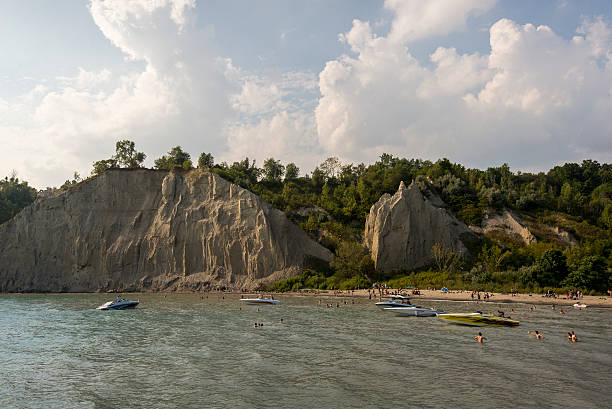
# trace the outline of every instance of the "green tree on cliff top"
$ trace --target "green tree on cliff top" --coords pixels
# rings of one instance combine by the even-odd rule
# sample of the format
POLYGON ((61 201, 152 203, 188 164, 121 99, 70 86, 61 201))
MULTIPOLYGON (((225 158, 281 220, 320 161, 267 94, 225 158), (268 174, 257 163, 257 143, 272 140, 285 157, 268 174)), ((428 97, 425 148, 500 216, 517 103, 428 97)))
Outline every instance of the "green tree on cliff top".
POLYGON ((171 149, 168 154, 163 156, 159 158, 154 161, 154 165, 156 169, 163 169, 170 170, 177 166, 183 168, 185 162, 192 160, 190 154, 182 150, 181 146, 176 146, 171 149))
POLYGON ((134 141, 123 140, 116 142, 116 154, 110 158, 94 162, 92 173, 94 175, 98 175, 104 172, 105 170, 113 168, 140 168, 146 157, 145 153, 136 151, 134 141))
POLYGON ((0 179, 0 224, 1 224, 10 219, 22 209, 32 203, 35 199, 37 193, 35 189, 29 186, 27 182, 20 182, 16 176, 16 172, 13 172, 10 177, 5 177, 4 180, 0 179))

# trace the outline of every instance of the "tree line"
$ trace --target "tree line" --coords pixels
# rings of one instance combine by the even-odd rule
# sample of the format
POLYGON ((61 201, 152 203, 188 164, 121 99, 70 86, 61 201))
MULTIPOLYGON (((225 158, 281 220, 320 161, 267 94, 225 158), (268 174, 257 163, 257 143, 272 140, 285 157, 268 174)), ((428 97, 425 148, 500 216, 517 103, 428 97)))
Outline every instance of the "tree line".
POLYGON ((20 181, 15 172, 13 171, 11 175, 0 180, 0 224, 1 224, 15 216, 20 210, 29 205, 34 201, 37 195, 36 189, 30 187, 26 181, 20 181))
MULTIPOLYGON (((398 158, 384 153, 377 162, 368 166, 364 164, 343 164, 337 157, 330 157, 317 166, 312 173, 301 176, 295 163, 284 164, 273 158, 266 159, 260 169, 255 161, 248 158, 229 164, 225 162, 215 164, 212 154, 204 152, 198 157, 197 166, 211 168, 223 178, 262 195, 280 209, 290 212, 301 207, 319 206, 324 209, 336 220, 347 222, 354 220, 365 221, 370 208, 384 193, 393 193, 401 181, 409 183, 418 176, 425 176, 436 186, 444 201, 449 205, 456 215, 468 224, 479 225, 487 209, 512 209, 525 212, 546 210, 565 213, 607 230, 612 229, 612 165, 590 160, 556 166, 547 172, 534 173, 512 172, 507 164, 482 170, 471 168, 443 159, 434 162, 426 160, 398 158)), ((134 142, 124 140, 116 142, 116 154, 108 159, 98 161, 93 164, 92 174, 96 175, 112 168, 140 168, 147 155, 136 150, 134 142)), ((177 145, 166 154, 154 160, 154 169, 194 169, 190 155, 177 145)))
MULTIPOLYGON (((253 192, 284 212, 315 239, 335 253, 329 271, 310 272, 305 280, 293 279, 293 286, 308 281, 326 287, 348 286, 377 278, 371 260, 361 242, 364 224, 371 206, 385 193, 394 194, 402 180, 408 184, 420 175, 427 178, 456 216, 469 225, 480 225, 487 211, 509 209, 528 215, 541 224, 559 226, 568 231, 580 242, 578 246, 568 246, 539 237, 538 243, 527 245, 498 238, 483 238, 471 249, 472 257, 460 260, 446 254, 439 248, 432 248, 432 254, 436 262, 425 271, 399 272, 397 277, 421 284, 426 276, 432 285, 443 276, 458 287, 509 288, 547 288, 571 287, 601 291, 610 286, 610 269, 612 262, 612 165, 591 160, 557 166, 546 172, 532 173, 512 172, 507 164, 482 170, 467 167, 444 158, 437 161, 401 158, 385 153, 371 165, 343 163, 336 157, 327 158, 308 174, 302 174, 295 163, 285 163, 268 157, 260 167, 249 157, 230 163, 215 163, 212 153, 202 152, 194 166, 190 154, 176 146, 154 161, 154 168, 189 170, 195 167, 209 168, 223 178, 253 192)), ((116 153, 111 158, 94 162, 92 175, 97 175, 110 168, 141 168, 147 155, 136 150, 134 141, 125 140, 116 142, 116 153)), ((66 182, 65 187, 80 181, 75 173, 75 180, 66 182)))
MULTIPOLYGON (((532 216, 540 223, 562 226, 579 240, 579 246, 566 246, 539 238, 540 242, 527 246, 516 242, 484 238, 475 244, 470 259, 461 259, 434 246, 432 255, 436 261, 427 272, 398 272, 398 276, 432 275, 453 277, 456 286, 503 289, 516 288, 528 289, 570 287, 602 291, 611 286, 610 269, 612 265, 612 165, 591 160, 554 167, 547 172, 532 173, 512 172, 507 164, 482 170, 467 167, 444 158, 437 161, 401 158, 384 154, 372 165, 343 163, 336 157, 327 158, 309 174, 301 175, 296 163, 285 164, 273 158, 266 159, 261 167, 248 157, 230 164, 223 162, 216 165, 211 153, 201 153, 197 166, 210 168, 220 176, 253 192, 283 211, 313 237, 335 254, 329 271, 309 273, 303 280, 294 277, 292 286, 317 284, 323 287, 355 286, 376 278, 373 264, 361 241, 363 227, 371 206, 385 193, 394 194, 402 180, 408 184, 420 175, 428 178, 452 211, 468 225, 480 225, 487 211, 508 209, 532 216)), ((192 169, 191 157, 178 146, 154 162, 157 169, 192 169)))

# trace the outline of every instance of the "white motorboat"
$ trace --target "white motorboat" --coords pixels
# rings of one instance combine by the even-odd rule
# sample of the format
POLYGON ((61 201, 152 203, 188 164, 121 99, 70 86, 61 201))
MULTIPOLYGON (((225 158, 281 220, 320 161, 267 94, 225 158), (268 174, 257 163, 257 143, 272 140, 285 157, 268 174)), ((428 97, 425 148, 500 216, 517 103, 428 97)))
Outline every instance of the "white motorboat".
POLYGON ((265 305, 267 304, 272 305, 276 305, 280 304, 280 300, 276 300, 271 296, 260 296, 257 298, 251 298, 241 299, 241 301, 247 303, 247 304, 258 305, 265 305))
POLYGON ((435 317, 439 313, 444 313, 444 311, 430 308, 426 308, 415 306, 411 306, 407 307, 394 307, 384 308, 384 311, 392 312, 394 314, 398 316, 404 316, 427 317, 435 317))
POLYGON ((131 309, 136 307, 139 303, 139 301, 123 300, 119 299, 115 301, 111 301, 107 302, 102 305, 97 307, 96 309, 101 310, 118 310, 131 309))
POLYGON ((414 307, 410 302, 410 297, 406 295, 393 295, 384 298, 390 298, 390 301, 386 301, 378 302, 375 304, 377 307, 385 309, 390 308, 399 308, 414 307))

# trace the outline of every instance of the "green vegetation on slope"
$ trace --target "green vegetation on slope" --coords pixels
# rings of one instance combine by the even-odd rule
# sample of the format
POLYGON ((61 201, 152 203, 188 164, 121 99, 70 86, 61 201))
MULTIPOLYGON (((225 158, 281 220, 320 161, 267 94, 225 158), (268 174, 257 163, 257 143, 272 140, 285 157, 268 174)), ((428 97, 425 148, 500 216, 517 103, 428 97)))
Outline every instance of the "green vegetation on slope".
POLYGON ((4 223, 15 215, 22 209, 30 204, 36 199, 37 191, 28 185, 26 181, 20 182, 19 180, 14 174, 9 177, 5 177, 4 180, 0 180, 0 224, 4 223))
MULTIPOLYGON (((384 193, 393 194, 401 181, 409 183, 420 175, 428 177, 454 213, 468 224, 479 225, 487 209, 511 209, 533 219, 533 227, 560 227, 574 236, 580 243, 576 246, 569 246, 547 238, 544 234, 538 236, 538 242, 528 246, 509 240, 482 239, 472 250, 474 258, 453 264, 452 269, 438 267, 434 272, 402 272, 392 282, 408 285, 447 286, 466 288, 535 290, 545 288, 578 288, 602 292, 611 287, 612 241, 610 233, 612 208, 612 166, 588 160, 581 164, 569 163, 538 174, 511 172, 508 165, 485 170, 469 169, 445 159, 435 162, 398 158, 385 154, 373 165, 341 164, 337 158, 329 158, 308 175, 299 178, 294 170, 283 178, 283 165, 270 157, 261 169, 247 158, 229 165, 225 163, 214 166, 213 170, 223 177, 252 191, 285 212, 315 239, 335 253, 330 272, 317 274, 314 281, 312 272, 274 285, 274 289, 319 288, 349 288, 357 282, 389 279, 376 275, 371 264, 363 262, 364 250, 360 243, 364 224, 370 208, 384 193), (362 267, 354 267, 359 260, 362 267)), ((295 164, 288 164, 286 168, 296 169, 295 164)))

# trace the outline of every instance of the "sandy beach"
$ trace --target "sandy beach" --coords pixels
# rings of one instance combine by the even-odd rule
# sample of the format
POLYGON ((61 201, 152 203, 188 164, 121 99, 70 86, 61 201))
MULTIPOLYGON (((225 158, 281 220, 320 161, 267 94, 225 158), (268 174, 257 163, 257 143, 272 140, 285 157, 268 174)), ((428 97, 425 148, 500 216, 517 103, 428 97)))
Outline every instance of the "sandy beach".
MULTIPOLYGON (((576 302, 585 303, 589 307, 612 308, 612 297, 585 295, 578 300, 570 299, 563 295, 557 298, 545 297, 541 294, 529 293, 515 295, 499 293, 488 293, 490 297, 487 301, 483 297, 484 292, 481 292, 481 303, 521 303, 535 305, 544 305, 573 306, 576 302)), ((451 290, 447 293, 436 290, 419 289, 420 294, 414 295, 411 290, 402 290, 402 294, 408 295, 414 300, 468 301, 479 301, 476 297, 472 299, 471 292, 463 290, 451 290)), ((277 295, 310 296, 323 296, 352 297, 369 298, 378 301, 379 296, 378 291, 364 289, 339 291, 329 290, 304 290, 296 292, 271 293, 277 295)), ((123 295, 136 297, 140 294, 161 294, 165 295, 176 294, 212 294, 225 295, 234 294, 242 296, 261 294, 263 291, 210 291, 206 292, 181 291, 177 292, 115 292, 123 295)), ((1 296, 17 295, 28 296, 37 293, 0 293, 1 296)), ((388 295, 396 294, 397 289, 388 289, 388 295)), ((91 294, 89 293, 70 293, 76 295, 91 294)), ((53 293, 58 296, 66 293, 53 293)), ((45 296, 51 293, 44 293, 45 296)))
MULTIPOLYGON (((498 293, 489 293, 490 297, 486 302, 482 298, 483 293, 481 291, 481 298, 480 302, 515 303, 520 303, 536 305, 548 305, 571 306, 578 302, 586 304, 590 307, 605 307, 612 308, 612 297, 592 296, 585 295, 578 301, 574 299, 569 299, 564 295, 557 298, 545 297, 540 294, 519 294, 515 295, 498 293)), ((473 300, 470 291, 456 291, 442 292, 439 290, 420 290, 420 295, 415 295, 405 290, 401 293, 410 295, 413 299, 454 301, 477 301, 477 297, 473 300)), ((333 291, 321 292, 318 294, 325 295, 369 297, 368 290, 367 290, 343 291, 333 291)), ((378 290, 375 294, 371 292, 373 300, 378 298, 378 290)), ((388 294, 395 293, 396 289, 390 289, 388 294)), ((306 293, 298 293, 304 295, 306 293)))

